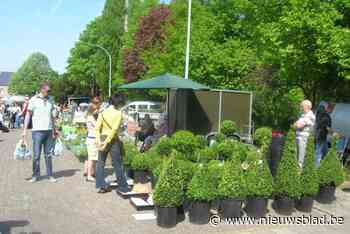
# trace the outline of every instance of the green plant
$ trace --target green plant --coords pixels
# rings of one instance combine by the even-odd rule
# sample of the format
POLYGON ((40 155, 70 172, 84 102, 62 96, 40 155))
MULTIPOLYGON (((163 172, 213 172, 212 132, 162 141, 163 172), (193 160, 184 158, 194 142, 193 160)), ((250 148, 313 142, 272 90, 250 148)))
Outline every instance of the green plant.
POLYGON ((245 199, 247 195, 247 192, 245 183, 243 173, 240 162, 237 160, 231 160, 224 163, 222 174, 219 184, 218 189, 218 193, 221 198, 226 199, 245 199))
POLYGON ((224 162, 222 162, 218 160, 211 160, 208 164, 208 173, 210 174, 210 178, 211 177, 215 187, 215 197, 219 197, 218 189, 220 180, 222 176, 222 174, 224 162))
POLYGON ((177 161, 173 158, 168 158, 164 163, 163 168, 161 172, 153 194, 153 198, 155 205, 162 207, 176 207, 180 206, 183 202, 184 198, 183 178, 182 179, 181 169, 178 165, 177 161))
POLYGON ((282 158, 279 164, 275 181, 275 191, 277 195, 285 197, 296 198, 300 198, 300 169, 297 160, 296 155, 295 138, 295 134, 293 130, 290 130, 287 136, 285 145, 283 149, 282 158))
POLYGON ((220 132, 226 136, 230 136, 236 133, 237 131, 237 126, 235 122, 230 120, 225 120, 221 123, 220 132))
POLYGON ((180 172, 181 182, 183 186, 183 189, 186 190, 193 176, 195 169, 197 165, 194 163, 188 160, 186 160, 178 159, 176 162, 179 168, 180 172))
POLYGON ((134 155, 133 159, 132 157, 131 168, 134 170, 147 170, 149 169, 149 165, 150 159, 147 154, 137 153, 139 154, 134 155))
POLYGON ((322 185, 331 185, 338 186, 342 184, 345 180, 346 176, 346 174, 341 162, 338 158, 336 148, 334 143, 332 148, 321 162, 318 172, 319 184, 322 185))
POLYGON ((163 156, 169 156, 173 148, 171 139, 167 137, 162 137, 156 145, 155 148, 158 153, 159 154, 163 156))
POLYGON ((200 144, 199 144, 198 140, 194 134, 188 131, 178 131, 171 137, 172 147, 177 151, 183 154, 190 159, 191 158, 193 158, 193 155, 196 150, 200 148, 200 144))
POLYGON ((201 149, 203 149, 207 147, 208 145, 208 143, 205 137, 201 135, 196 135, 197 140, 198 144, 198 147, 201 149))
POLYGON ((235 142, 231 140, 228 139, 224 141, 219 143, 216 143, 212 146, 214 150, 219 157, 220 159, 225 160, 231 158, 232 155, 235 151, 235 142))
POLYGON ((217 159, 217 154, 215 150, 211 147, 207 147, 203 149, 199 149, 195 152, 194 156, 195 156, 194 160, 197 162, 204 163, 206 163, 212 160, 217 159))
POLYGON ((261 198, 269 198, 273 192, 273 179, 269 168, 266 160, 265 159, 261 159, 261 157, 257 156, 253 157, 253 155, 250 159, 249 164, 245 172, 245 183, 247 187, 248 196, 250 197, 261 198))
POLYGON ((319 189, 319 184, 317 171, 315 161, 315 140, 313 136, 308 137, 308 143, 307 145, 304 163, 301 175, 301 192, 302 196, 311 196, 316 195, 319 189))
POLYGON ((225 135, 222 133, 217 133, 215 136, 214 140, 216 141, 214 142, 220 143, 226 140, 227 139, 226 135, 225 135))
POLYGON ((134 144, 127 142, 126 143, 125 141, 124 146, 125 155, 123 155, 123 163, 124 167, 129 168, 130 168, 132 163, 132 159, 133 159, 135 155, 139 154, 139 152, 137 148, 134 144))
POLYGON ((202 164, 197 167, 193 177, 188 187, 187 196, 190 200, 195 201, 210 201, 215 199, 216 195, 216 182, 209 171, 208 165, 204 164, 202 164))
POLYGON ((261 127, 255 131, 254 138, 254 144, 258 147, 265 151, 270 147, 272 139, 272 129, 267 127, 261 127))

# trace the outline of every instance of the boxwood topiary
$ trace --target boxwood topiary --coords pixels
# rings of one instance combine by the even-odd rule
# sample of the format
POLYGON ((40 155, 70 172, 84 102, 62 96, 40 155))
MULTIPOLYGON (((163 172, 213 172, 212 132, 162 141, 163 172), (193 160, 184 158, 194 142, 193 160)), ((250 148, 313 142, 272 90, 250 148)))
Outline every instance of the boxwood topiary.
POLYGON ((125 155, 123 155, 123 163, 124 167, 129 168, 131 168, 131 165, 133 157, 137 154, 139 154, 139 151, 138 151, 136 146, 133 144, 126 142, 124 143, 125 155))
POLYGON ((219 196, 223 199, 236 199, 241 200, 245 199, 247 195, 247 191, 244 179, 244 177, 240 162, 237 160, 231 160, 225 162, 223 168, 222 175, 219 184, 218 188, 218 192, 219 196))
POLYGON ((195 157, 193 161, 195 160, 196 162, 205 163, 209 162, 209 161, 217 159, 218 156, 214 148, 210 147, 207 147, 203 149, 198 149, 195 153, 194 155, 195 157))
POLYGON ((168 158, 164 163, 163 168, 160 175, 153 194, 153 198, 155 205, 162 207, 178 207, 183 204, 184 197, 183 178, 181 173, 181 169, 178 165, 177 161, 173 158, 168 158))
POLYGON ((232 157, 232 155, 235 151, 236 147, 235 142, 232 140, 227 139, 227 140, 224 141, 219 143, 216 143, 212 146, 214 150, 218 156, 220 160, 226 160, 232 157))
POLYGON ((209 171, 208 165, 204 164, 202 164, 197 167, 193 177, 189 184, 187 194, 187 196, 190 200, 195 201, 202 201, 202 202, 214 200, 216 197, 216 182, 209 171))
POLYGON ((269 147, 270 147, 272 139, 272 129, 267 127, 261 127, 255 131, 254 138, 254 143, 257 147, 261 148, 265 153, 269 147))
POLYGON ((286 142, 283 149, 282 158, 279 164, 275 181, 275 191, 277 196, 284 197, 294 198, 296 199, 300 197, 300 170, 297 159, 295 140, 295 134, 293 130, 290 130, 287 135, 286 142))
POLYGON ((171 137, 172 147, 177 151, 183 154, 190 159, 193 158, 194 152, 201 147, 197 137, 192 133, 188 131, 178 131, 171 137))
POLYGON ((231 136, 237 132, 237 126, 235 122, 230 120, 225 120, 221 123, 220 132, 226 136, 231 136))
POLYGON ((145 154, 139 153, 135 155, 134 156, 131 163, 131 168, 134 170, 148 170, 149 168, 149 164, 150 158, 145 154))
POLYGON ((260 156, 261 157, 257 156, 259 155, 253 156, 251 152, 251 156, 247 168, 245 172, 245 182, 247 189, 248 197, 257 198, 268 198, 272 195, 273 191, 273 179, 269 168, 266 160, 260 156))
POLYGON ((321 162, 317 174, 318 172, 319 183, 320 185, 337 186, 341 185, 344 181, 346 177, 346 174, 341 162, 338 158, 336 148, 334 143, 332 148, 321 162))
POLYGON ((158 154, 164 156, 169 156, 171 152, 173 149, 172 142, 170 138, 166 137, 162 137, 156 145, 155 148, 158 154))
POLYGON ((306 197, 307 196, 313 196, 317 194, 319 189, 318 176, 315 161, 315 140, 313 136, 308 137, 308 143, 307 145, 304 163, 301 175, 301 195, 306 197))

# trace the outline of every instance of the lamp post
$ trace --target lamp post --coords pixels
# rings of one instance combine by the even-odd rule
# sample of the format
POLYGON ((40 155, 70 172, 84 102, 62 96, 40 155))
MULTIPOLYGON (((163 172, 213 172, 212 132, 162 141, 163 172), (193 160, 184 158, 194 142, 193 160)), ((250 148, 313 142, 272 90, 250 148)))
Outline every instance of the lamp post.
POLYGON ((185 79, 189 79, 189 66, 190 48, 190 43, 191 25, 191 14, 192 0, 188 0, 188 14, 187 37, 186 53, 185 68, 185 79))
POLYGON ((112 80, 112 57, 110 53, 109 53, 107 49, 99 45, 85 42, 82 42, 85 44, 90 46, 99 48, 100 49, 105 52, 105 53, 107 56, 109 60, 109 84, 108 82, 109 90, 109 97, 111 97, 112 80))

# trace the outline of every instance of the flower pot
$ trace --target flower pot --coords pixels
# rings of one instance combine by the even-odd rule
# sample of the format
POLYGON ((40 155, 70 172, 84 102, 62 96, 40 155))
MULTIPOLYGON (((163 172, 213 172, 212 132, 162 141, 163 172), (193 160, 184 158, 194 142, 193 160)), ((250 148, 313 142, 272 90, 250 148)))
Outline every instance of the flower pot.
POLYGON ((336 187, 333 185, 321 185, 319 191, 319 192, 317 196, 317 201, 324 204, 328 204, 334 201, 335 199, 335 193, 336 187))
POLYGON ((179 223, 185 220, 185 212, 183 204, 182 206, 178 207, 177 210, 177 223, 179 223))
POLYGON ((134 183, 139 183, 144 184, 148 182, 148 172, 145 170, 134 170, 134 183))
POLYGON ((170 228, 176 226, 178 220, 177 219, 177 214, 178 210, 177 207, 162 207, 156 206, 157 225, 164 228, 170 228))
POLYGON ((309 213, 312 211, 313 204, 314 202, 313 197, 309 196, 304 196, 296 201, 295 208, 299 211, 309 213))
POLYGON ((129 178, 134 179, 134 171, 130 168, 126 168, 125 172, 126 170, 126 176, 129 178))
POLYGON ((243 212, 242 211, 242 200, 232 199, 224 199, 226 200, 221 200, 221 201, 219 205, 219 213, 222 218, 241 217, 243 212))
POLYGON ((266 215, 267 211, 267 206, 268 200, 264 198, 257 198, 253 197, 247 199, 247 203, 245 209, 246 212, 248 216, 258 218, 263 217, 266 215))
POLYGON ((189 211, 189 219, 191 223, 196 224, 208 224, 210 216, 210 204, 209 202, 193 201, 191 204, 189 211))
POLYGON ((294 199, 287 197, 276 197, 274 201, 274 202, 273 206, 277 213, 284 215, 291 215, 294 209, 294 205, 295 205, 294 199))

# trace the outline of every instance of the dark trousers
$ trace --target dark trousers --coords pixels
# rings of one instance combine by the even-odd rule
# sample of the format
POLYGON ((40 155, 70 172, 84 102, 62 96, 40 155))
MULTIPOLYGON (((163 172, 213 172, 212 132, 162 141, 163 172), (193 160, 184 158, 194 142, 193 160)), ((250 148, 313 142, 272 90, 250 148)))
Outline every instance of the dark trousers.
POLYGON ((39 177, 40 175, 40 158, 42 150, 43 148, 44 150, 45 159, 46 167, 46 172, 48 177, 52 176, 52 159, 53 141, 53 137, 52 130, 47 130, 45 131, 32 131, 33 147, 33 177, 39 177))
POLYGON ((105 188, 108 186, 105 181, 105 175, 104 171, 106 159, 108 155, 108 153, 110 153, 112 158, 112 164, 114 169, 118 184, 118 189, 121 191, 128 191, 128 186, 125 175, 124 170, 122 163, 122 157, 120 147, 120 143, 119 141, 115 141, 111 146, 109 152, 99 152, 98 159, 96 166, 96 189, 105 188))

